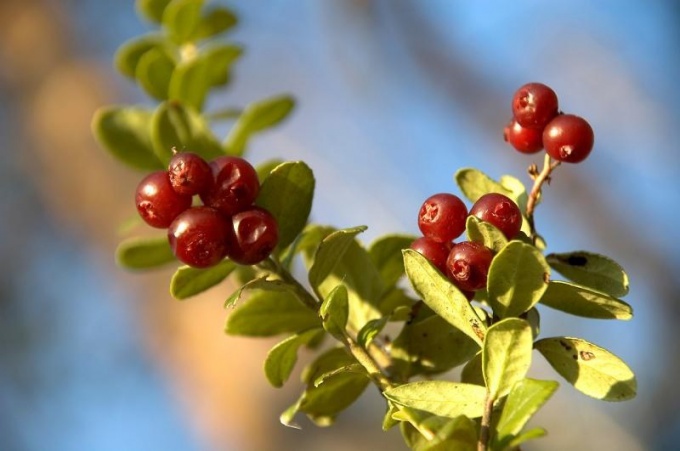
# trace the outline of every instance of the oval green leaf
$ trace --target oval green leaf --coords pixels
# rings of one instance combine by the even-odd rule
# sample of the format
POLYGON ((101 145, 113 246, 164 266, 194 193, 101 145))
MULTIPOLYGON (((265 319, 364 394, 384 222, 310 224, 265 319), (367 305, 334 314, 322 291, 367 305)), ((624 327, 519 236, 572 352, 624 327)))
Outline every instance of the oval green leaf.
POLYGON ((177 43, 181 44, 189 41, 197 28, 201 18, 201 11, 204 1, 202 0, 173 0, 165 9, 163 13, 162 20, 163 25, 172 39, 177 43))
POLYGON ((295 102, 291 96, 285 95, 252 103, 248 105, 230 131, 226 139, 225 144, 230 154, 237 155, 243 155, 248 141, 252 134, 277 125, 285 119, 293 109, 295 102))
POLYGON ((391 289, 404 274, 404 268, 402 250, 409 247, 416 237, 411 235, 386 235, 375 240, 369 247, 369 254, 380 274, 383 279, 384 285, 386 290, 391 289))
POLYGON ((471 202, 476 202, 482 195, 490 193, 500 193, 510 197, 513 193, 502 185, 489 177, 489 176, 478 170, 473 168, 462 168, 455 173, 454 178, 461 191, 471 202))
POLYGON ((139 61, 144 54, 150 50, 159 48, 163 46, 165 42, 162 36, 157 34, 149 34, 132 39, 122 44, 117 51, 114 57, 114 65, 119 72, 128 77, 134 78, 139 61))
POLYGON ((140 86, 151 96, 158 100, 164 100, 168 98, 168 93, 170 82, 175 66, 175 62, 162 50, 158 48, 153 48, 144 53, 139 59, 135 71, 135 77, 140 86))
POLYGON ((546 258, 551 267, 567 278, 579 284, 608 294, 614 297, 625 296, 629 290, 629 282, 627 274, 620 265, 610 258, 599 254, 585 251, 549 254, 546 258))
POLYGON ((499 252, 509 242, 501 231, 491 224, 481 220, 475 216, 470 215, 467 219, 466 224, 466 233, 468 240, 480 243, 495 252, 499 252))
POLYGON ((183 300, 198 294, 218 284, 227 278, 236 267, 236 264, 230 260, 225 259, 216 265, 209 268, 195 268, 188 266, 183 266, 177 269, 170 282, 170 292, 173 297, 178 300, 183 300))
POLYGON ((180 101, 183 104, 192 108, 197 111, 202 111, 205 100, 211 87, 209 78, 211 73, 207 61, 199 56, 182 62, 177 65, 172 74, 168 87, 168 99, 180 101))
POLYGON ((591 397, 607 401, 621 401, 631 399, 636 396, 637 384, 635 375, 622 360, 607 350, 579 338, 555 337, 538 340, 534 346, 546 359, 556 371, 578 390, 591 397))
POLYGON ((472 418, 481 417, 486 393, 486 388, 477 385, 443 381, 419 381, 401 385, 387 389, 384 393, 386 398, 399 405, 432 413, 432 414, 450 418, 454 418, 463 415, 472 418))
POLYGON ((224 7, 218 6, 207 11, 202 16, 193 34, 192 39, 195 40, 201 40, 213 37, 234 27, 238 22, 237 16, 230 10, 224 7))
POLYGON ((310 284, 314 289, 318 288, 321 284, 332 271, 342 258, 358 234, 366 230, 367 226, 359 226, 357 227, 339 230, 333 232, 322 240, 315 254, 313 263, 308 274, 310 284))
POLYGON ((500 398, 509 393, 513 385, 524 378, 531 364, 532 348, 533 339, 530 325, 524 320, 517 318, 507 318, 489 327, 484 342, 482 354, 482 366, 484 378, 490 397, 495 400, 500 398))
POLYGON ((162 21, 163 14, 167 6, 172 0, 136 0, 136 9, 139 14, 152 21, 158 23, 162 21))
POLYGON ((348 294, 346 287, 342 285, 339 285, 329 293, 324 300, 319 310, 319 313, 322 320, 323 328, 334 337, 339 340, 344 341, 346 336, 346 328, 349 315, 348 294))
POLYGON ((567 282, 557 281, 551 281, 546 291, 540 301, 543 304, 555 309, 578 316, 597 319, 609 319, 630 320, 633 316, 633 311, 631 306, 623 301, 597 291, 578 285, 567 282))
POLYGON ((176 261, 175 257, 168 243, 167 236, 155 238, 130 238, 120 243, 116 250, 115 258, 116 257, 117 264, 127 269, 138 270, 155 268, 176 261))
POLYGON ((317 339, 319 335, 323 334, 323 330, 318 328, 314 328, 301 333, 291 336, 274 346, 269 352, 264 363, 264 368, 265 376, 272 386, 279 388, 283 386, 288 379, 297 361, 297 356, 299 348, 317 339))
POLYGON ((502 318, 517 316, 527 311, 538 302, 548 286, 550 269, 543 256, 535 247, 519 241, 511 241, 493 259, 489 269, 487 284, 489 303, 495 314, 502 318))

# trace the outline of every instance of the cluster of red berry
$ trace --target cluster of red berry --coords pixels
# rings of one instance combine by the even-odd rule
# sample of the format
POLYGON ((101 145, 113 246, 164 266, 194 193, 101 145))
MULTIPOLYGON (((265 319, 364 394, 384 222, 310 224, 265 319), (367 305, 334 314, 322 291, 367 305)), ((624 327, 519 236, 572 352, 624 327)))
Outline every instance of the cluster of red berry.
POLYGON ((522 223, 522 215, 518 206, 507 196, 497 193, 491 193, 481 196, 473 205, 469 211, 463 201, 457 196, 447 193, 439 193, 430 197, 422 204, 418 216, 418 226, 423 235, 411 244, 411 248, 422 254, 426 258, 446 276, 470 299, 474 296, 474 292, 486 286, 488 270, 494 255, 492 250, 477 242, 468 241, 454 242, 465 230, 468 216, 474 216, 494 226, 502 232, 506 238, 512 239, 519 233, 522 223))
POLYGON ((530 154, 538 152, 543 149, 554 159, 561 162, 578 163, 584 160, 590 153, 593 147, 594 139, 594 133, 589 123, 581 117, 571 114, 564 114, 558 110, 558 99, 556 93, 549 87, 540 83, 528 83, 519 88, 513 96, 512 105, 513 118, 505 128, 504 133, 504 139, 520 152, 530 154))
POLYGON ((256 171, 248 161, 242 158, 230 156, 221 156, 208 163, 199 155, 189 152, 178 152, 172 157, 167 171, 163 170, 151 173, 140 182, 136 191, 136 207, 143 220, 152 227, 168 229, 168 239, 173 252, 178 259, 188 265, 201 268, 213 266, 226 257, 240 264, 251 265, 266 259, 278 243, 278 226, 274 217, 267 210, 253 205, 261 189, 256 171), (199 198, 203 205, 192 206, 195 196, 199 198))

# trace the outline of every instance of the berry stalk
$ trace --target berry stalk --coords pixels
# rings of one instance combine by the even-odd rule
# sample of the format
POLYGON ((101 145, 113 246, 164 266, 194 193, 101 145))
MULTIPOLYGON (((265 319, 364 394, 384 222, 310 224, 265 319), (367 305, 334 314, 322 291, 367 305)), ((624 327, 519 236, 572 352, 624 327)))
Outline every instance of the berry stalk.
POLYGON ((562 163, 559 161, 553 161, 550 155, 546 153, 542 170, 538 172, 537 166, 533 165, 529 168, 529 173, 534 182, 534 184, 529 195, 526 210, 526 215, 530 226, 532 242, 535 244, 539 236, 536 230, 534 216, 534 212, 542 193, 542 188, 544 183, 550 183, 552 172, 562 163))

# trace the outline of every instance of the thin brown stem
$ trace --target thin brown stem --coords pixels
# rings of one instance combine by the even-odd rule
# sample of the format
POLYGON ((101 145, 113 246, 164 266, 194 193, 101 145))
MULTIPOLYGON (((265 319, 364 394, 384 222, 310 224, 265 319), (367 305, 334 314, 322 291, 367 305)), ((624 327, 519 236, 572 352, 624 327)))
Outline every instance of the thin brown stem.
POLYGON ((553 171, 560 165, 560 161, 552 161, 550 156, 546 153, 542 170, 539 172, 534 164, 530 169, 530 174, 534 180, 534 184, 529 194, 526 210, 526 214, 529 224, 531 232, 531 240, 535 243, 538 237, 535 226, 534 212, 541 195, 544 183, 550 183, 550 177, 553 171))
POLYGON ((487 451, 489 448, 489 444, 491 436, 491 423, 493 410, 494 400, 491 396, 487 395, 485 402, 483 414, 481 419, 480 434, 478 442, 477 451, 487 451))

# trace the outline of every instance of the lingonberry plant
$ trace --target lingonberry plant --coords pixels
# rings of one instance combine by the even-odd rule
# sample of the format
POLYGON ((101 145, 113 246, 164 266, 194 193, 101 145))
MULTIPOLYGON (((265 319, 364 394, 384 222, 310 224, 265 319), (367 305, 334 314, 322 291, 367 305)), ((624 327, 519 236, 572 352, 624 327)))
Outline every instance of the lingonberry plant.
POLYGON ((117 249, 118 264, 134 270, 181 262, 170 282, 171 295, 184 300, 220 283, 235 272, 243 285, 226 298, 228 334, 257 337, 284 336, 265 357, 264 375, 275 388, 287 383, 303 346, 317 355, 302 372, 302 394, 281 416, 281 423, 297 428, 294 418, 301 413, 318 425, 328 426, 372 384, 385 400, 384 430, 398 426, 408 447, 417 450, 516 450, 525 442, 546 434, 542 428, 526 429, 527 423, 557 389, 559 382, 528 377, 534 349, 540 353, 562 378, 586 395, 606 401, 622 401, 636 396, 636 378, 628 366, 611 352, 581 338, 558 336, 539 338, 541 308, 549 308, 585 318, 629 320, 633 309, 619 298, 628 293, 628 277, 612 259, 589 251, 546 253, 546 244, 535 226, 535 212, 545 186, 562 162, 581 163, 593 148, 593 130, 584 118, 559 112, 556 92, 544 84, 530 83, 519 88, 512 98, 512 116, 504 139, 522 154, 546 150, 542 168, 530 165, 531 188, 509 174, 494 180, 475 168, 459 169, 453 177, 468 205, 454 193, 437 193, 412 209, 422 236, 393 233, 366 245, 357 238, 367 227, 336 228, 308 222, 316 183, 311 168, 302 161, 271 161, 254 168, 245 156, 251 138, 285 120, 295 103, 285 95, 240 107, 206 111, 213 89, 227 86, 242 48, 220 38, 238 22, 233 12, 221 6, 205 7, 202 0, 137 0, 138 12, 157 26, 156 31, 122 44, 115 58, 116 67, 159 103, 155 107, 119 106, 101 108, 93 119, 93 132, 103 147, 120 161, 145 173, 136 191, 136 207, 142 219, 152 227, 168 229, 166 234, 153 239, 129 237, 117 249), (228 134, 220 141, 212 127, 221 120, 230 125, 228 134), (300 259, 305 269, 300 275, 292 267, 300 259))

